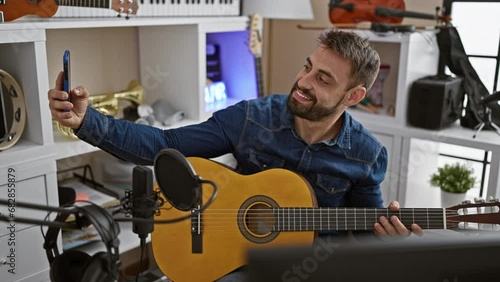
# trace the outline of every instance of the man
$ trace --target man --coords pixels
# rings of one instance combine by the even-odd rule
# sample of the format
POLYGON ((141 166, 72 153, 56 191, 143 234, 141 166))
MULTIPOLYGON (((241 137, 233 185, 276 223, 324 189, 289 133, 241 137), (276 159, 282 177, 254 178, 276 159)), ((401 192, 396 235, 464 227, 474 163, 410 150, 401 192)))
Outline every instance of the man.
MULTIPOLYGON (((304 66, 297 76, 289 95, 272 95, 259 99, 242 102, 217 112, 208 120, 200 124, 169 130, 163 130, 107 117, 87 106, 88 92, 83 86, 71 90, 72 103, 65 101, 69 95, 62 91, 62 75, 58 76, 55 89, 49 91, 49 103, 53 117, 63 125, 74 129, 79 138, 117 157, 137 164, 152 165, 156 154, 162 149, 167 147, 177 149, 185 155, 212 158, 231 152, 238 162, 237 170, 243 174, 252 174, 269 168, 280 167, 294 171, 305 177, 314 188, 319 206, 328 207, 346 206, 355 207, 382 207, 380 184, 384 179, 387 166, 387 153, 385 148, 359 123, 352 118, 345 110, 361 101, 374 82, 380 66, 379 56, 366 39, 359 37, 356 33, 327 29, 318 38, 318 48, 307 58, 304 66)), ((375 223, 375 233, 380 236, 392 235, 407 236, 411 233, 395 216, 389 219, 381 216, 380 223, 375 223)), ((411 229, 418 234, 422 234, 422 229, 414 224, 411 229)), ((392 210, 400 209, 397 201, 390 204, 392 210)))

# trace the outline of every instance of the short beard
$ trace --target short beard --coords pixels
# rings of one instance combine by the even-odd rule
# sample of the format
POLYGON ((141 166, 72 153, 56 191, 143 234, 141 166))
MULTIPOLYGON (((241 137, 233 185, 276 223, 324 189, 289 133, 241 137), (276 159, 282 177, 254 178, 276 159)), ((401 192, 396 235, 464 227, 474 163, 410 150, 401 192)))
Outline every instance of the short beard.
POLYGON ((296 116, 314 122, 321 121, 332 115, 336 113, 339 105, 341 101, 334 106, 330 108, 323 107, 317 103, 317 99, 311 94, 309 90, 299 89, 296 82, 292 88, 288 97, 287 102, 287 106, 290 112, 296 116), (293 98, 293 92, 298 89, 302 93, 313 100, 310 106, 306 106, 302 104, 293 98))

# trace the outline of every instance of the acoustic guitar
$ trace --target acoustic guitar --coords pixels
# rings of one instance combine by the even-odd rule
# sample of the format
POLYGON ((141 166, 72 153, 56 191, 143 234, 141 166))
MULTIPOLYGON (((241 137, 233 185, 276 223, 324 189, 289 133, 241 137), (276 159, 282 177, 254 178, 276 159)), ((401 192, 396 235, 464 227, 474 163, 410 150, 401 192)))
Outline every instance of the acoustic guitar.
MULTIPOLYGON (((271 169, 252 175, 245 176, 236 173, 222 165, 206 159, 190 157, 188 159, 196 173, 204 179, 214 181, 218 187, 218 195, 214 202, 200 214, 194 213, 191 219, 171 224, 155 224, 155 229, 152 235, 152 247, 155 259, 162 272, 170 279, 176 282, 193 281, 213 281, 246 264, 247 251, 251 248, 312 244, 317 231, 328 230, 372 230, 380 216, 398 216, 404 225, 408 227, 414 222, 426 229, 454 229, 463 228, 463 222, 500 224, 499 202, 465 204, 447 208, 404 208, 397 212, 382 208, 318 208, 312 187, 299 174, 283 169, 271 169), (493 210, 480 214, 467 214, 466 209, 474 210, 487 207, 493 210)), ((168 207, 161 210, 160 214, 155 216, 155 220, 167 220, 189 215, 189 212, 181 211, 168 207)), ((211 186, 202 185, 203 201, 207 201, 213 195, 211 186)))
POLYGON ((81 7, 96 8, 111 9, 117 11, 120 15, 121 13, 135 15, 138 9, 138 3, 134 0, 130 1, 112 0, 12 0, 10 1, 0 0, 0 14, 3 14, 3 21, 11 21, 29 15, 34 15, 46 18, 52 17, 57 11, 59 6, 68 6, 81 7))

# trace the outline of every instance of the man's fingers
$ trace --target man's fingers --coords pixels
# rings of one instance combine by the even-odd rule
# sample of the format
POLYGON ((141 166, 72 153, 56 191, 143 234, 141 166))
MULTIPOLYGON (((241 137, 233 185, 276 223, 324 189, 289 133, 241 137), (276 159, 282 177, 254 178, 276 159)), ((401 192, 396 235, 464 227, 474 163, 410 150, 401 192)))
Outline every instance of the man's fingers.
POLYGON ((394 227, 395 227, 397 234, 404 236, 409 236, 410 234, 410 232, 404 225, 396 216, 392 216, 391 218, 391 222, 394 227))
POLYGON ((383 226, 379 223, 375 223, 374 225, 375 233, 379 236, 386 236, 388 235, 383 226))
POLYGON ((398 211, 400 208, 399 202, 395 201, 392 201, 389 206, 389 209, 392 211, 398 211))
POLYGON ((383 216, 382 215, 379 219, 380 224, 382 225, 388 235, 392 235, 393 236, 398 234, 395 228, 387 218, 383 216))
POLYGON ((418 225, 416 224, 412 224, 411 227, 412 232, 419 236, 423 236, 424 232, 422 228, 418 225))
POLYGON ((55 89, 60 90, 62 91, 64 86, 64 72, 60 71, 62 72, 59 72, 57 78, 56 77, 55 89))

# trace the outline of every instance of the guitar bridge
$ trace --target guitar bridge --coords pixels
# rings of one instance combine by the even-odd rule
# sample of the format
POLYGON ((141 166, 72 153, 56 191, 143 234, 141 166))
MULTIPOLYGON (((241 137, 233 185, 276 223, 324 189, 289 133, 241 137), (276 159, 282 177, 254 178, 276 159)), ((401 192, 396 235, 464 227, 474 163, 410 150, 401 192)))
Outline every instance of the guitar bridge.
POLYGON ((202 235, 202 214, 200 210, 202 206, 198 205, 197 207, 191 210, 191 223, 192 245, 192 253, 201 253, 203 252, 202 235))
MULTIPOLYGON (((4 22, 4 18, 3 13, 4 12, 0 11, 0 23, 3 23, 4 22)), ((4 4, 1 2, 0 2, 0 4, 4 4)), ((0 0, 1 1, 2 1, 4 0, 0 0)))

